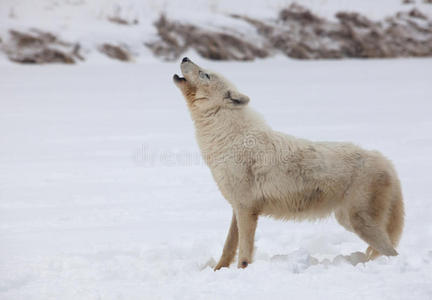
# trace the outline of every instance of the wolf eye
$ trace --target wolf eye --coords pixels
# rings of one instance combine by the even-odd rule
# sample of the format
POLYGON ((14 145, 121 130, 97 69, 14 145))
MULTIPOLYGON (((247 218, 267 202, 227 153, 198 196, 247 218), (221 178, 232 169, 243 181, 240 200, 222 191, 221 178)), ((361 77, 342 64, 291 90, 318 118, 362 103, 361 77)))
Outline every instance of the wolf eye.
POLYGON ((201 78, 205 78, 206 77, 207 79, 211 79, 210 78, 209 74, 205 73, 201 71, 199 71, 199 75, 201 78))

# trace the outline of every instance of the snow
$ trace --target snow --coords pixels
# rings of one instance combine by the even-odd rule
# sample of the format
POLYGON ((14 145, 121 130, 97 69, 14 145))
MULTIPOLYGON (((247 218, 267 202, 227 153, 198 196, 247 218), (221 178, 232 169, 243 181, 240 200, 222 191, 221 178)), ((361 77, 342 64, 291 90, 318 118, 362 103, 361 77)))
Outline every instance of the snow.
MULTIPOLYGON (((152 24, 162 12, 177 20, 217 27, 233 24, 238 31, 252 30, 248 24, 227 17, 228 12, 263 18, 273 18, 279 10, 294 1, 231 1, 53 0, 2 0, 0 6, 0 38, 6 41, 8 29, 26 30, 33 28, 53 32, 66 41, 80 42, 88 60, 71 67, 62 65, 24 66, 11 63, 0 52, 0 299, 103 299, 258 299, 316 298, 347 299, 432 299, 432 208, 430 182, 432 139, 432 59, 295 61, 282 57, 248 63, 217 63, 199 59, 193 51, 187 55, 195 61, 224 74, 251 98, 251 103, 275 129, 311 140, 351 141, 369 149, 378 149, 393 161, 400 175, 405 198, 406 222, 398 256, 360 264, 366 244, 353 234, 346 231, 332 218, 310 223, 284 222, 261 218, 257 229, 255 262, 242 271, 234 266, 215 272, 211 269, 219 259, 231 217, 231 209, 218 190, 199 154, 192 122, 181 94, 172 83, 171 76, 179 71, 178 64, 159 62, 143 44, 153 39, 156 33, 152 24), (125 64, 107 58, 96 51, 97 45, 106 42, 127 44, 136 56, 135 63, 125 64), (117 15, 127 20, 138 20, 140 24, 127 26, 112 24, 106 19, 117 15)), ((432 14, 432 6, 417 0, 415 5, 402 5, 400 0, 306 0, 296 1, 328 19, 340 10, 357 11, 375 20, 415 6, 425 13, 432 14)))
POLYGON ((190 56, 194 61, 224 74, 251 98, 251 103, 275 129, 297 136, 314 140, 351 141, 369 149, 378 149, 393 161, 400 175, 406 203, 406 223, 397 257, 380 259, 366 263, 357 263, 367 246, 355 235, 344 230, 333 218, 321 221, 296 223, 261 218, 257 229, 255 260, 245 271, 234 266, 215 272, 211 269, 219 258, 231 217, 231 209, 218 190, 207 168, 200 158, 193 131, 193 125, 181 94, 172 83, 171 76, 180 70, 178 64, 152 61, 130 64, 103 61, 75 66, 23 66, 2 61, 0 72, 0 299, 238 299, 242 297, 253 299, 321 298, 342 299, 430 299, 432 295, 432 243, 430 171, 432 167, 432 119, 432 59, 309 61, 296 61, 280 57, 252 63, 215 63, 190 56))

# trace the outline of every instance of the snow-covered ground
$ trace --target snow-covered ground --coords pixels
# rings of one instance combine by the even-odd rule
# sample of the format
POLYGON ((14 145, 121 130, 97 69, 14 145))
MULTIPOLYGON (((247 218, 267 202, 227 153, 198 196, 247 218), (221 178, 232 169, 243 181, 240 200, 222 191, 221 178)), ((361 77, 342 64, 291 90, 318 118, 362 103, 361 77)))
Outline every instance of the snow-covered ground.
POLYGON ((231 216, 231 209, 219 192, 208 170, 200 159, 190 118, 182 97, 171 81, 171 75, 179 71, 178 64, 154 62, 131 64, 87 64, 76 67, 58 65, 40 66, 22 66, 3 61, 0 73, 0 299, 238 299, 242 297, 253 299, 432 299, 432 193, 430 188, 432 163, 432 63, 431 59, 312 61, 296 61, 280 58, 250 63, 213 63, 192 57, 197 62, 221 72, 234 81, 240 90, 251 97, 251 105, 261 112, 275 129, 313 140, 352 141, 366 148, 378 149, 392 159, 400 175, 406 203, 406 224, 397 258, 384 258, 354 266, 341 256, 366 249, 366 244, 353 234, 346 231, 332 219, 311 223, 284 222, 261 218, 257 229, 255 262, 243 271, 234 267, 214 272, 211 268, 219 258, 231 216))

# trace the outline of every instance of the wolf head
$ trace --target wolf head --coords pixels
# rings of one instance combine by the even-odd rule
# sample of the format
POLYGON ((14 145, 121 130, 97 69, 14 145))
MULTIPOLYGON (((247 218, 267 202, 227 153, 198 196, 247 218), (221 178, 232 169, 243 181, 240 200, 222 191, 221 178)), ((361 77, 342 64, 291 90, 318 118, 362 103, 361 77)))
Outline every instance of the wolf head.
POLYGON ((212 110, 218 110, 222 108, 229 109, 242 109, 249 101, 249 97, 238 92, 236 88, 226 79, 220 75, 210 71, 203 69, 186 57, 182 61, 180 66, 183 77, 181 77, 176 74, 173 76, 173 80, 176 85, 182 92, 190 109, 197 112, 204 112, 212 110))

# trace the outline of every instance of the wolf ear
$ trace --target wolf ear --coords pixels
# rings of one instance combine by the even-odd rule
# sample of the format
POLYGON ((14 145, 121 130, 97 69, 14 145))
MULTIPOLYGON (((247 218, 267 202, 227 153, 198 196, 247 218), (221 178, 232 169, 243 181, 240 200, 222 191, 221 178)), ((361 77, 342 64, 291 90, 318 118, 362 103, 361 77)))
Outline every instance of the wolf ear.
POLYGON ((245 105, 250 101, 249 97, 236 91, 234 91, 230 90, 227 94, 227 98, 235 105, 245 105))

